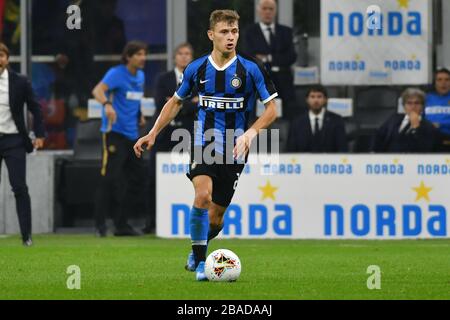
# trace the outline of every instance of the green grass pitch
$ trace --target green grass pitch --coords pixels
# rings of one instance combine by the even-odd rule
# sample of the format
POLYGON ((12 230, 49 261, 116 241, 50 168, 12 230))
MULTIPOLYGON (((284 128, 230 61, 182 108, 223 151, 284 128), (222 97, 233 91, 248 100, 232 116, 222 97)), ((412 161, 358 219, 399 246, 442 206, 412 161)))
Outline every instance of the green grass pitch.
POLYGON ((221 283, 195 282, 193 273, 183 270, 189 248, 189 240, 167 240, 149 236, 133 238, 97 238, 87 235, 35 235, 33 247, 27 248, 23 247, 17 236, 0 238, 0 299, 218 299, 368 299, 450 299, 450 240, 354 241, 276 240, 213 240, 208 251, 226 247, 239 255, 243 266, 241 276, 236 283, 221 283), (81 270, 81 290, 68 290, 66 284, 69 276, 66 272, 69 265, 78 265, 81 270), (381 269, 381 290, 368 290, 367 285, 369 265, 378 265, 381 269))

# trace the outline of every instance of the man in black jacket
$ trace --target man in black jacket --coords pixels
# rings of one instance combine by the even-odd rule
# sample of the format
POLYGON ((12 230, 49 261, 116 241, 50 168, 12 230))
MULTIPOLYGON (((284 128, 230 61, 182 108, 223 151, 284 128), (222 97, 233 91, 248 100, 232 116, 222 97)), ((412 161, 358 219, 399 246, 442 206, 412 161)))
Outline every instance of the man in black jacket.
MULTIPOLYGON (((155 94, 155 100, 157 111, 153 118, 156 120, 163 107, 177 89, 181 82, 184 70, 186 67, 193 59, 194 52, 192 46, 188 43, 182 43, 176 47, 174 59, 175 67, 173 70, 163 73, 158 77, 155 94)), ((158 151, 170 151, 179 141, 171 141, 172 132, 177 129, 182 128, 192 132, 193 128, 193 123, 195 119, 196 109, 198 101, 198 97, 194 94, 191 98, 184 102, 183 107, 175 119, 158 136, 158 151)))
POLYGON ((343 119, 338 115, 332 112, 326 110, 327 99, 328 97, 326 89, 322 86, 318 85, 310 88, 307 93, 306 99, 309 111, 295 118, 291 123, 287 146, 287 152, 294 152, 327 153, 343 153, 348 152, 348 147, 343 119))
POLYGON ((435 151, 439 142, 438 133, 437 129, 427 120, 423 117, 423 113, 425 102, 425 93, 419 89, 409 88, 402 93, 402 98, 405 114, 394 114, 378 129, 373 139, 372 150, 374 152, 409 153, 423 153, 435 151))
POLYGON ((245 30, 244 39, 244 49, 246 53, 257 58, 263 62, 270 76, 273 81, 283 103, 283 118, 289 118, 299 113, 295 109, 295 94, 291 66, 296 62, 296 54, 293 43, 293 36, 291 28, 277 23, 275 23, 277 8, 276 0, 261 0, 258 5, 258 14, 260 22, 252 25, 245 30))
POLYGON ((23 243, 26 247, 32 245, 31 233, 32 229, 31 224, 31 202, 26 181, 26 153, 32 152, 34 148, 38 149, 43 147, 44 143, 44 128, 42 117, 41 107, 34 97, 31 85, 27 78, 14 72, 8 68, 9 62, 9 49, 2 43, 0 43, 0 166, 4 158, 8 171, 10 183, 16 199, 16 206, 22 238, 23 243), (25 122, 24 105, 26 102, 28 110, 33 114, 34 124, 33 128, 37 138, 31 141, 28 134, 25 122))

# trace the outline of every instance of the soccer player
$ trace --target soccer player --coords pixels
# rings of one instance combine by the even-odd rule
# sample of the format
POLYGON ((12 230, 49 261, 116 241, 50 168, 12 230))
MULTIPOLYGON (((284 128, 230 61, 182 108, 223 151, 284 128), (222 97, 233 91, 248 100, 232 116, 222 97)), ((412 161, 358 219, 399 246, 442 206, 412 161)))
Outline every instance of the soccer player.
POLYGON ((192 181, 195 191, 195 197, 190 216, 190 230, 192 251, 189 255, 186 270, 196 271, 196 279, 200 281, 207 280, 204 269, 208 241, 216 237, 223 228, 223 217, 235 191, 239 177, 244 167, 244 162, 252 141, 262 129, 267 128, 277 117, 274 99, 278 95, 273 84, 263 67, 254 60, 236 53, 236 47, 239 36, 239 15, 233 10, 217 10, 211 13, 208 37, 213 43, 212 53, 191 62, 185 70, 182 83, 174 95, 165 105, 150 132, 138 140, 134 148, 137 157, 141 157, 145 145, 148 151, 154 144, 157 136, 176 116, 180 110, 183 100, 188 98, 193 89, 197 89, 199 100, 197 111, 188 177, 192 181), (265 106, 265 111, 252 126, 248 129, 248 117, 255 104, 257 94, 265 106), (208 152, 211 148, 206 142, 212 128, 214 133, 213 151, 211 153, 214 161, 210 161, 208 152), (233 130, 234 134, 230 137, 229 130, 233 130))

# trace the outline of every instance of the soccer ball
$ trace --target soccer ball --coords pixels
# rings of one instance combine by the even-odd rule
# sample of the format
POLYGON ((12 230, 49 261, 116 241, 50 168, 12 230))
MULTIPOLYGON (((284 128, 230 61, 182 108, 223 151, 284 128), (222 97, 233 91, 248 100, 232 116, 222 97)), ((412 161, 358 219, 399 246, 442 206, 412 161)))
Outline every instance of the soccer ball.
POLYGON ((229 250, 225 249, 219 249, 212 252, 207 258, 205 262, 205 274, 209 281, 213 281, 226 282, 236 281, 240 275, 241 271, 241 264, 240 260, 236 254, 229 250))

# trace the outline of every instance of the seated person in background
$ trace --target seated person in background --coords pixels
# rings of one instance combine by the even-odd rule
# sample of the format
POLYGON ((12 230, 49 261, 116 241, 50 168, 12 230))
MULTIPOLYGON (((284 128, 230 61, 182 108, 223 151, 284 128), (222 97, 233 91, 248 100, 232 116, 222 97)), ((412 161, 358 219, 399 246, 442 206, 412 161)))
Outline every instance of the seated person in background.
POLYGON ((406 114, 394 114, 379 128, 375 134, 371 150, 374 152, 378 152, 407 153, 405 152, 418 153, 433 152, 436 148, 438 140, 438 131, 429 121, 422 117, 425 100, 425 93, 419 89, 409 88, 402 93, 402 98, 404 109, 406 114))
POLYGON ((309 111, 299 116, 292 121, 288 138, 287 148, 287 152, 331 153, 348 152, 348 147, 344 123, 342 117, 332 112, 326 110, 328 96, 326 90, 323 86, 319 85, 310 88, 307 93, 306 100, 309 111))
POLYGON ((433 124, 440 131, 441 141, 438 151, 450 151, 450 70, 443 68, 436 71, 434 81, 434 92, 427 93, 425 107, 425 118, 433 124))

